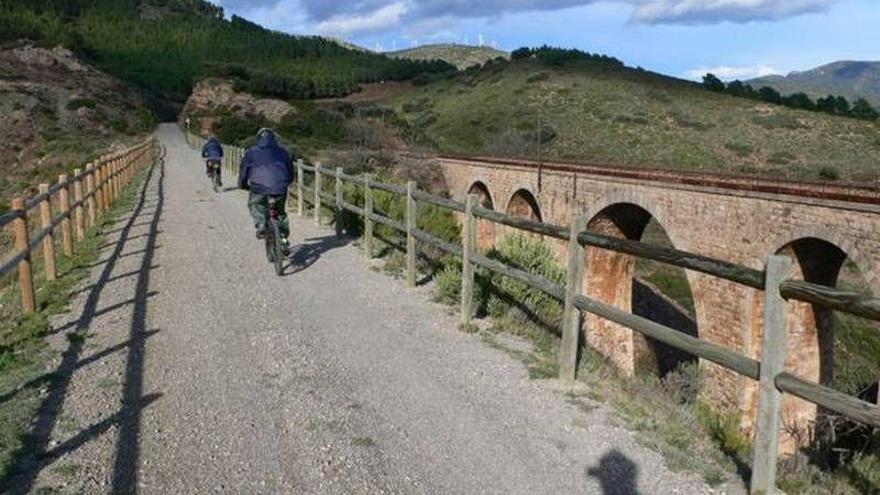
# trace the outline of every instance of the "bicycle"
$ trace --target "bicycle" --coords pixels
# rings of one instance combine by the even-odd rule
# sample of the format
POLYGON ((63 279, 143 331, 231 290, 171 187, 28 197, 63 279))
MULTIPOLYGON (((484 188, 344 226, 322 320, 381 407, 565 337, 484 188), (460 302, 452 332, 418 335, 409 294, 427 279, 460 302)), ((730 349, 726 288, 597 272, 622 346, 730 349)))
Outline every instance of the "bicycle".
POLYGON ((283 264, 286 257, 285 251, 285 247, 281 241, 279 216, 277 199, 270 197, 268 200, 268 219, 264 236, 266 253, 269 262, 274 264, 276 275, 281 276, 284 268, 283 264))
POLYGON ((221 163, 215 160, 208 161, 209 177, 212 183, 213 189, 215 193, 219 192, 221 185, 221 173, 220 169, 221 163))

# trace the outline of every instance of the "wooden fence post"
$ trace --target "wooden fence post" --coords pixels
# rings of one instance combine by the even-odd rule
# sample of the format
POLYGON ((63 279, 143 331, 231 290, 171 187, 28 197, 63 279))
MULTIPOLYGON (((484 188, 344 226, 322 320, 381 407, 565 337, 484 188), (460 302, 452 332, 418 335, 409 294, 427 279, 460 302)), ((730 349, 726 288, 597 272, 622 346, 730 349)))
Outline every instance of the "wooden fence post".
POLYGON ((416 287, 416 244, 414 234, 417 224, 417 204, 414 195, 416 188, 416 181, 408 181, 406 192, 406 229, 407 233, 406 252, 406 280, 409 287, 416 287))
POLYGON ((321 192, 322 184, 321 163, 317 162, 315 165, 315 172, 314 170, 315 179, 313 184, 314 190, 314 224, 320 226, 321 192))
POLYGON ((74 201, 77 205, 74 209, 74 222, 77 242, 80 242, 84 240, 85 234, 85 223, 84 208, 82 202, 83 196, 82 178, 80 169, 74 169, 74 201))
POLYGON ((304 207, 304 167, 303 169, 304 161, 300 159, 296 161, 297 173, 297 208, 298 216, 302 217, 304 214, 305 205, 304 207))
MULTIPOLYGON (((55 258, 55 242, 54 233, 52 228, 52 220, 51 197, 48 197, 40 202, 41 224, 42 229, 49 230, 42 242, 46 277, 47 281, 54 281, 57 277, 55 258)), ((39 186, 39 194, 49 193, 49 183, 41 183, 39 186)))
POLYGON ((335 172, 335 211, 334 209, 336 235, 337 239, 341 238, 343 233, 342 222, 343 211, 342 206, 343 197, 342 192, 342 178, 341 178, 343 171, 342 167, 336 167, 335 172))
POLYGON ((777 375, 784 371, 787 349, 787 328, 786 323, 787 303, 780 294, 780 284, 791 274, 792 260, 786 256, 774 255, 769 258, 766 269, 763 312, 763 331, 760 362, 759 397, 757 414, 752 477, 750 491, 751 495, 772 495, 775 491, 775 486, 782 403, 782 394, 776 387, 774 382, 777 375))
POLYGON ((371 186, 372 177, 368 174, 364 174, 364 193, 365 197, 364 206, 364 257, 367 262, 371 261, 373 256, 374 221, 372 220, 374 206, 373 205, 373 192, 371 186))
POLYGON ((16 252, 27 252, 18 265, 20 292, 20 297, 23 314, 30 314, 35 312, 36 308, 31 257, 29 242, 29 232, 27 218, 27 213, 25 210, 25 202, 23 198, 17 197, 12 200, 11 207, 13 211, 21 211, 21 216, 13 221, 12 228, 14 235, 14 243, 16 252))
POLYGON ((98 207, 97 211, 100 217, 104 213, 106 204, 104 197, 104 187, 103 183, 104 173, 104 168, 103 159, 102 157, 98 163, 97 162, 95 173, 95 184, 96 196, 98 207))
POLYGON ((95 171, 93 163, 89 163, 86 167, 86 174, 85 178, 86 182, 85 195, 90 195, 87 200, 88 223, 89 227, 94 227, 96 223, 97 209, 97 203, 95 195, 93 194, 95 190, 95 179, 94 175, 95 171))
POLYGON ((120 193, 119 174, 120 159, 117 157, 112 160, 111 162, 110 170, 111 174, 111 188, 112 192, 111 196, 112 202, 116 202, 118 198, 120 193))
POLYGON ((576 376, 577 362, 582 316, 581 312, 574 304, 574 298, 582 293, 583 285, 585 255, 584 250, 578 241, 578 235, 586 226, 586 220, 581 214, 575 214, 571 220, 568 247, 567 281, 562 321, 563 327, 563 334, 560 351, 560 372, 559 377, 565 386, 573 386, 576 376))
POLYGON ((71 221, 70 202, 68 178, 66 174, 59 175, 59 186, 60 186, 58 198, 60 213, 64 216, 60 225, 62 237, 62 247, 64 255, 68 257, 73 256, 73 239, 71 221))
POLYGON ((460 321, 462 327, 470 323, 473 312, 474 266, 472 258, 476 248, 476 218, 473 213, 473 209, 479 200, 476 194, 468 194, 466 200, 464 217, 463 222, 462 253, 462 274, 460 321))

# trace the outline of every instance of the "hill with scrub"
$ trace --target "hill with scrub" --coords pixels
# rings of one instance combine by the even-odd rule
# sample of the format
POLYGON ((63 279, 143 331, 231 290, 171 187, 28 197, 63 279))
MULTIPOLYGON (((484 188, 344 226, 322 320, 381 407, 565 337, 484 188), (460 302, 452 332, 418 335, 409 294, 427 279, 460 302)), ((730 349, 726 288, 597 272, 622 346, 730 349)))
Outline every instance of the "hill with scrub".
POLYGON ((80 165, 117 146, 137 140, 153 130, 156 120, 139 91, 85 63, 65 48, 46 49, 23 43, 0 50, 0 115, 4 116, 0 129, 0 179, 0 212, 5 211, 13 194, 34 193, 37 182, 56 182, 59 173, 69 173, 73 164, 80 165))
POLYGON ((455 44, 434 44, 420 46, 408 49, 400 50, 387 53, 389 57, 399 59, 428 61, 433 60, 440 60, 455 66, 460 69, 464 69, 478 65, 482 65, 491 60, 498 58, 509 58, 508 52, 485 46, 475 46, 455 44))
POLYGON ((785 76, 778 75, 768 76, 747 81, 755 87, 768 86, 772 87, 784 94, 792 94, 798 92, 802 92, 814 98, 824 97, 829 94, 840 95, 852 100, 859 98, 865 98, 875 107, 880 107, 880 62, 856 61, 838 61, 805 71, 793 72, 785 76))
POLYGON ((62 45, 93 62, 97 68, 182 104, 195 82, 210 75, 235 76, 246 90, 270 96, 288 98, 340 97, 355 91, 361 83, 389 80, 406 80, 423 73, 450 71, 452 67, 442 62, 395 60, 382 55, 348 48, 331 39, 315 36, 296 36, 268 30, 237 16, 226 19, 223 9, 203 0, 47 0, 36 2, 29 0, 4 0, 0 6, 0 43, 26 38, 47 46, 62 45))
POLYGON ((387 102, 414 128, 420 131, 441 152, 583 161, 601 164, 741 174, 756 174, 775 178, 878 181, 877 157, 880 152, 880 129, 878 123, 789 108, 784 106, 708 91, 701 85, 625 66, 615 59, 582 53, 569 56, 562 50, 547 49, 539 56, 522 56, 510 62, 497 62, 397 94, 387 102))

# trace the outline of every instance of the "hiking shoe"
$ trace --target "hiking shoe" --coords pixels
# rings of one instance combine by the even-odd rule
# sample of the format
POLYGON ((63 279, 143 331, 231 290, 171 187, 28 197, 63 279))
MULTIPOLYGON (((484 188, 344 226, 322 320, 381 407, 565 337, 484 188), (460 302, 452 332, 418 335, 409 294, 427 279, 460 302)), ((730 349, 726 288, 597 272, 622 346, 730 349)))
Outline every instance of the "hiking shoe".
POLYGON ((286 238, 281 240, 282 248, 282 252, 285 257, 289 257, 291 253, 291 248, 288 238, 287 240, 286 238))
POLYGON ((264 225, 260 224, 256 226, 256 235, 257 239, 264 239, 266 234, 266 230, 264 225))

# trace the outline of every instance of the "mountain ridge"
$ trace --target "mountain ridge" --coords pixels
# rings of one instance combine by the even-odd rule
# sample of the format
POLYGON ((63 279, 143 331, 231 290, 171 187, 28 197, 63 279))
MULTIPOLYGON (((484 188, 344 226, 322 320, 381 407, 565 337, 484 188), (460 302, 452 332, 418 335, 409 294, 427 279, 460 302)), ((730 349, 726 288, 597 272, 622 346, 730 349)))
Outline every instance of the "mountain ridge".
POLYGON ((456 66, 460 71, 476 65, 482 65, 489 61, 500 57, 506 59, 510 57, 510 53, 491 47, 450 43, 448 44, 430 44, 385 53, 392 58, 423 61, 440 60, 456 66))
POLYGON ((773 75, 752 79, 745 82, 755 87, 770 86, 784 94, 803 92, 814 98, 823 97, 831 94, 843 96, 851 100, 859 98, 864 98, 875 107, 880 106, 880 61, 848 60, 839 60, 804 71, 793 71, 785 75, 773 75))

